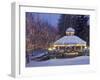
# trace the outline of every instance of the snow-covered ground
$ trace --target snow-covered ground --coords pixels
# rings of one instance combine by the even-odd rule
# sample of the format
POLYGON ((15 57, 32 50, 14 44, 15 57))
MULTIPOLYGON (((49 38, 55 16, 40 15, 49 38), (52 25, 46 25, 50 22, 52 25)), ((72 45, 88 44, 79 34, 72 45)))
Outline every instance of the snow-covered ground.
POLYGON ((31 60, 30 63, 26 64, 26 67, 34 67, 47 66, 55 66, 68 65, 76 65, 89 64, 89 56, 81 56, 79 57, 70 58, 62 59, 52 59, 44 61, 37 61, 31 60))

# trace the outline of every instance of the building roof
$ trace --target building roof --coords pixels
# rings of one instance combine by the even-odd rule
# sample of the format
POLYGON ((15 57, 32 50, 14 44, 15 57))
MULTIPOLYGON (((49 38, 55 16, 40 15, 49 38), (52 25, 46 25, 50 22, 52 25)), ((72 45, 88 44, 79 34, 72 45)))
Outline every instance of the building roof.
POLYGON ((59 45, 72 44, 86 44, 86 42, 80 38, 76 36, 72 35, 74 36, 65 36, 59 39, 55 42, 54 43, 55 45, 59 45))
POLYGON ((65 31, 68 32, 74 32, 76 31, 72 28, 70 27, 65 31))

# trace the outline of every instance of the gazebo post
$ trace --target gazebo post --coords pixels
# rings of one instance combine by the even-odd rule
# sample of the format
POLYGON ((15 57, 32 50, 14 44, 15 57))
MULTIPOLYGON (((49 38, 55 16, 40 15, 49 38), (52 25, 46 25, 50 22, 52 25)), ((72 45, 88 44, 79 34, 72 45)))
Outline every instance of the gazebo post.
POLYGON ((82 48, 84 47, 80 46, 80 50, 82 53, 82 48))
POLYGON ((76 51, 76 47, 74 45, 74 51, 76 51))

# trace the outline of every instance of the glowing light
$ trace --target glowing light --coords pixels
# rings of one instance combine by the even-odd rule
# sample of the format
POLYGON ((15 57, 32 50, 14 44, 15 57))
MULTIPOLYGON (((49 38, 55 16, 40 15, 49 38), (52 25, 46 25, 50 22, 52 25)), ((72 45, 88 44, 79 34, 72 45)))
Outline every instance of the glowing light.
POLYGON ((51 49, 55 50, 57 48, 54 47, 51 49))
POLYGON ((54 50, 52 48, 48 48, 49 52, 50 51, 54 50))
POLYGON ((54 47, 52 48, 48 48, 49 52, 50 51, 57 49, 54 47))
POLYGON ((85 50, 87 47, 88 46, 85 46, 85 50))

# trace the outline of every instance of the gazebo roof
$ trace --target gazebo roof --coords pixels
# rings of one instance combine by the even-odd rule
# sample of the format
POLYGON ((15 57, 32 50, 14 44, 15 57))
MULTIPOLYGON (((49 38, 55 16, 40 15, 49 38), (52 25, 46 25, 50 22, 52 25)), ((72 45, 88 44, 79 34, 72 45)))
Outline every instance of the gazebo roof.
POLYGON ((86 42, 80 38, 76 36, 65 36, 59 39, 55 42, 53 43, 56 45, 60 45, 73 44, 86 44, 86 42))
POLYGON ((72 28, 70 27, 65 31, 68 32, 74 32, 76 31, 72 28))

